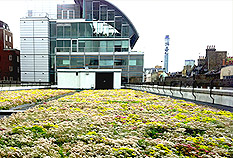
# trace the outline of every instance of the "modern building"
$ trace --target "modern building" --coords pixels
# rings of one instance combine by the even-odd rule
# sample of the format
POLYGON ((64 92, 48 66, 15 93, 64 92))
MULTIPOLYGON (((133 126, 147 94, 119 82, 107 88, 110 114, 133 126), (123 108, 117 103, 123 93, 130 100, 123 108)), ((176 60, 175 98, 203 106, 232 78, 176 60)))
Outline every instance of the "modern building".
POLYGON ((75 4, 62 4, 57 5, 57 10, 55 19, 47 13, 37 13, 32 10, 28 13, 28 15, 20 20, 21 26, 21 73, 22 81, 39 82, 57 82, 57 69, 82 69, 86 68, 91 69, 115 69, 122 69, 121 80, 122 83, 133 82, 142 82, 143 76, 144 53, 131 51, 135 45, 139 37, 135 27, 130 20, 122 11, 112 4, 104 0, 75 0, 75 4))
POLYGON ((195 64, 195 60, 185 60, 185 66, 191 65, 189 66, 193 67, 195 64))
POLYGON ((2 21, 0 21, 0 80, 7 81, 20 81, 20 51, 16 49, 13 48, 13 35, 8 25, 2 21))

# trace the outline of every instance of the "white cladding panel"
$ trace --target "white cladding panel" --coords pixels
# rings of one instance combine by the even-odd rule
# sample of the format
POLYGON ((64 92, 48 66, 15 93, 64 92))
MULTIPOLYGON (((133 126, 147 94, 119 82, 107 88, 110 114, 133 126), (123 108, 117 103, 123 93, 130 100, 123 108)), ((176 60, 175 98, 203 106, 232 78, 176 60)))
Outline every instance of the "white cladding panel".
POLYGON ((48 19, 42 18, 35 18, 29 19, 31 18, 27 18, 25 19, 21 19, 20 23, 21 39, 20 38, 21 46, 21 69, 22 81, 35 82, 49 82, 49 28, 49 23, 48 19))
POLYGON ((25 21, 21 20, 20 23, 20 36, 23 37, 33 37, 33 28, 34 22, 32 21, 25 21))
POLYGON ((34 74, 35 76, 34 72, 21 72, 21 81, 28 82, 34 82, 34 74))
POLYGON ((49 37, 49 25, 48 21, 34 21, 34 37, 49 37))
POLYGON ((121 72, 114 72, 114 77, 113 81, 114 85, 114 89, 121 89, 121 72))
POLYGON ((77 69, 75 73, 75 70, 60 70, 62 69, 58 70, 57 76, 58 88, 66 88, 87 89, 91 89, 96 88, 96 72, 103 72, 101 71, 108 72, 112 72, 114 73, 114 77, 113 81, 114 83, 113 88, 116 89, 120 89, 121 87, 121 71, 118 70, 116 71, 108 69, 93 69, 85 71, 86 70, 81 70, 81 71, 77 69))
POLYGON ((76 75, 76 73, 68 73, 64 72, 60 72, 57 74, 58 80, 58 88, 79 88, 79 83, 77 78, 79 78, 76 75))
POLYGON ((21 48, 20 52, 21 56, 22 54, 29 55, 33 55, 34 53, 34 49, 33 48, 29 49, 28 47, 28 49, 24 47, 25 48, 21 48))
POLYGON ((35 82, 49 82, 49 78, 48 75, 49 77, 49 72, 47 71, 48 72, 45 71, 43 72, 35 72, 35 82))

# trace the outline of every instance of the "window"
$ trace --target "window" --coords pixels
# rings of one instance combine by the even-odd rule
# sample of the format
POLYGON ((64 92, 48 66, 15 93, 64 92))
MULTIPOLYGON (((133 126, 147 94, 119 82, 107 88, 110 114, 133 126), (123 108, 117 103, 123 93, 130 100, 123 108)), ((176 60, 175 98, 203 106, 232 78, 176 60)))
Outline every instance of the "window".
POLYGON ((113 56, 100 56, 100 59, 99 64, 102 68, 104 65, 104 68, 113 68, 114 63, 113 58, 113 56))
POLYGON ((114 41, 107 41, 107 52, 114 52, 114 41))
POLYGON ((6 34, 6 38, 5 40, 7 43, 8 39, 8 36, 6 34))
POLYGON ((18 55, 17 58, 17 62, 20 62, 19 57, 18 55))
POLYGON ((13 70, 13 66, 9 66, 9 71, 12 72, 13 70))
POLYGON ((10 77, 10 81, 13 81, 13 77, 10 77))
POLYGON ((71 42, 70 40, 57 40, 57 52, 70 52, 71 42))
POLYGON ((56 62, 57 69, 58 68, 69 68, 70 64, 69 56, 57 56, 56 59, 57 57, 56 62))
POLYGON ((9 42, 12 42, 12 39, 10 35, 9 38, 9 42))
POLYGON ((71 68, 83 68, 84 66, 84 56, 71 56, 71 68))
POLYGON ((63 38, 63 33, 64 29, 63 26, 57 26, 57 38, 63 38))
POLYGON ((93 20, 99 20, 99 6, 100 2, 97 1, 93 1, 93 20))
POLYGON ((142 66, 143 64, 143 58, 141 56, 135 57, 136 56, 132 57, 131 55, 130 59, 131 58, 129 61, 129 65, 132 66, 142 66))
POLYGON ((17 67, 17 72, 20 73, 20 69, 21 68, 17 67))
POLYGON ((122 27, 122 37, 128 37, 129 35, 129 25, 127 24, 123 24, 122 27))
POLYGON ((100 42, 98 41, 93 41, 93 52, 99 52, 100 42))
POLYGON ((121 41, 115 41, 115 52, 121 52, 121 41))
POLYGON ((67 10, 63 10, 62 13, 62 19, 67 19, 67 10))
POLYGON ((93 35, 93 23, 86 23, 86 31, 85 29, 86 33, 85 31, 85 37, 92 37, 93 35))
POLYGON ((115 13, 115 11, 113 10, 108 10, 108 21, 114 21, 115 13))
POLYGON ((89 66, 98 66, 99 64, 98 56, 86 56, 85 60, 85 64, 89 66))
POLYGON ((106 47, 107 49, 107 41, 100 41, 100 52, 107 52, 106 47))
POLYGON ((74 19, 74 11, 73 10, 69 10, 69 19, 74 19))
POLYGON ((51 37, 56 37, 56 30, 57 32, 56 28, 56 24, 55 23, 51 23, 50 26, 50 33, 51 37))
POLYGON ((72 40, 72 52, 77 52, 77 40, 72 40))
POLYGON ((12 55, 9 55, 9 61, 12 61, 12 55))
POLYGON ((103 5, 101 6, 100 7, 100 20, 102 21, 106 21, 107 19, 107 6, 103 5))
POLYGON ((63 65, 69 65, 70 63, 70 61, 68 60, 63 60, 63 65))
POLYGON ((94 42, 90 41, 86 41, 85 44, 85 52, 92 52, 92 43, 94 42))
POLYGON ((78 29, 78 23, 72 23, 71 26, 71 37, 76 38, 77 37, 78 29))
POLYGON ((71 28, 70 26, 64 26, 64 37, 66 38, 70 38, 71 34, 70 36, 71 28))
POLYGON ((85 37, 85 23, 79 23, 79 36, 81 37, 85 37))
POLYGON ((132 66, 136 66, 137 62, 137 60, 129 60, 129 65, 132 66))
POLYGON ((78 48, 79 52, 84 52, 85 45, 85 41, 79 41, 78 44, 79 50, 78 48))
POLYGON ((113 60, 103 59, 105 60, 100 60, 100 61, 99 65, 102 66, 113 66, 114 63, 113 60))
POLYGON ((90 1, 86 1, 86 19, 90 21, 91 19, 92 21, 92 9, 93 11, 92 6, 92 2, 90 1))
POLYGON ((118 32, 117 31, 116 36, 121 36, 121 32, 122 22, 122 17, 121 16, 117 16, 116 18, 115 16, 115 27, 118 32))
POLYGON ((124 40, 123 42, 122 40, 122 52, 128 52, 129 48, 129 41, 128 40, 124 40))

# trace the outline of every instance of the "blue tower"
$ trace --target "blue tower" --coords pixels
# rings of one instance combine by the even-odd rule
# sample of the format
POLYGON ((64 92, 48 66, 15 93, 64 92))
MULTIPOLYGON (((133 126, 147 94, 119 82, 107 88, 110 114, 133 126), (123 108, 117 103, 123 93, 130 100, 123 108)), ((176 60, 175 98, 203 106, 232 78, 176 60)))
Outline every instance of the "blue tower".
POLYGON ((169 44, 170 40, 169 35, 166 35, 165 38, 165 48, 164 63, 164 68, 166 73, 168 73, 168 69, 169 55, 169 44))

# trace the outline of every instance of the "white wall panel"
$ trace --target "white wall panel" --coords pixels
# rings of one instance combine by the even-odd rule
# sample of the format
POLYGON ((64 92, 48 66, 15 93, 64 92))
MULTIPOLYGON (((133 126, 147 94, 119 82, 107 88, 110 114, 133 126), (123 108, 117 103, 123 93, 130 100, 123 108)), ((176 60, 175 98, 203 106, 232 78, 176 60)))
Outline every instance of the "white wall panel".
POLYGON ((25 47, 23 47, 22 49, 21 47, 20 54, 22 55, 26 54, 25 55, 31 54, 30 55, 34 54, 34 50, 33 49, 29 49, 28 47, 28 49, 25 47))
POLYGON ((35 72, 35 81, 38 82, 49 82, 49 72, 47 71, 48 72, 45 71, 43 72, 35 72))
POLYGON ((34 82, 34 72, 21 72, 21 81, 26 82, 34 82))
POLYGON ((21 19, 20 24, 20 36, 23 37, 33 37, 33 28, 34 22, 32 21, 22 21, 21 19))
POLYGON ((27 64, 29 65, 25 65, 21 66, 21 71, 23 72, 27 71, 25 72, 30 71, 35 71, 35 69, 34 65, 33 65, 27 64))
POLYGON ((21 19, 20 23, 21 29, 20 27, 21 35, 21 60, 22 81, 40 82, 39 81, 43 82, 49 82, 49 46, 50 48, 49 41, 49 23, 48 19, 43 18, 39 19, 35 18, 29 19, 31 18, 25 18, 25 20, 21 19))

